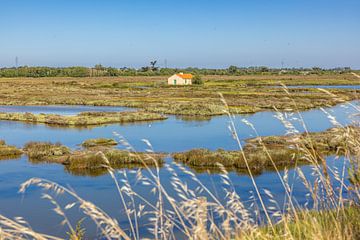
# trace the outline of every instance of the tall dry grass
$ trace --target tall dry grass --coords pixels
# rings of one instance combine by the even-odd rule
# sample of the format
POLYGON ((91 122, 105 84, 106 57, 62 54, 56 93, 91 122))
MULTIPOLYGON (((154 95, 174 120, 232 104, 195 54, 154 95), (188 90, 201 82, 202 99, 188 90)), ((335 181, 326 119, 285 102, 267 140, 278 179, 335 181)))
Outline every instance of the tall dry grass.
MULTIPOLYGON (((147 165, 152 156, 138 156, 144 165, 143 170, 117 171, 111 168, 108 160, 103 153, 102 158, 115 185, 123 209, 128 222, 128 227, 120 225, 115 218, 90 202, 82 198, 73 190, 46 179, 32 178, 21 185, 20 192, 25 193, 30 186, 36 186, 46 191, 42 198, 48 199, 54 206, 54 212, 64 218, 62 223, 68 227, 70 239, 83 239, 84 230, 70 221, 65 213, 76 206, 83 214, 94 222, 104 239, 143 239, 144 229, 154 239, 331 239, 356 239, 360 237, 360 225, 357 220, 360 216, 359 200, 360 174, 359 167, 360 145, 359 138, 352 133, 350 128, 342 126, 332 115, 323 109, 324 112, 335 126, 343 128, 338 137, 345 139, 346 145, 341 151, 345 155, 342 167, 338 169, 328 165, 326 159, 313 148, 309 147, 313 144, 310 138, 305 137, 294 142, 294 148, 303 153, 303 158, 312 165, 312 177, 307 176, 300 167, 295 166, 295 174, 290 176, 288 169, 280 172, 264 144, 263 152, 272 164, 284 190, 284 201, 280 206, 271 190, 260 188, 249 166, 244 151, 243 156, 254 191, 249 199, 242 199, 237 191, 226 169, 219 164, 223 189, 210 189, 192 171, 177 163, 166 164, 165 168, 171 175, 170 179, 162 179, 157 161, 153 158, 154 168, 147 165), (294 186, 289 178, 299 179, 307 190, 307 197, 311 198, 311 205, 300 205, 294 196, 294 186), (156 201, 151 201, 148 194, 144 195, 136 191, 129 178, 135 178, 137 183, 148 189, 148 192, 155 196, 156 201), (54 196, 68 194, 73 200, 62 208, 54 196), (189 176, 196 186, 192 188, 179 174, 189 176), (164 187, 164 181, 170 182, 172 188, 168 189, 164 187), (141 224, 145 218, 146 226, 141 224)), ((29 227, 30 225, 22 219, 10 219, 0 216, 0 239, 57 239, 59 238, 37 232, 29 227)), ((303 130, 307 133, 307 126, 293 101, 293 114, 285 114, 277 111, 276 116, 284 125, 289 135, 299 133, 289 119, 296 116, 302 124, 303 130)), ((241 151, 242 147, 235 125, 236 118, 230 114, 225 99, 221 96, 224 105, 224 109, 230 120, 229 128, 241 151)), ((125 139, 115 133, 119 142, 132 152, 136 152, 125 139)), ((243 123, 250 127, 258 135, 256 130, 250 122, 243 120, 243 123)), ((144 139, 150 153, 154 152, 150 142, 144 139)), ((286 93, 291 96, 284 85, 286 93)), ((350 105, 355 108, 360 112, 357 106, 350 105)))

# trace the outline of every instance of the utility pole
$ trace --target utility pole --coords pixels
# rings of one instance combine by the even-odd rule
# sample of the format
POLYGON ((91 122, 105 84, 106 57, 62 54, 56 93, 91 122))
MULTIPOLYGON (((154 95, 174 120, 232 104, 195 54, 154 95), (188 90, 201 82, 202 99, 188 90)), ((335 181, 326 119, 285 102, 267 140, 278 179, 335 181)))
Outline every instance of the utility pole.
POLYGON ((16 55, 15 60, 16 74, 17 78, 19 76, 18 69, 18 58, 16 55))

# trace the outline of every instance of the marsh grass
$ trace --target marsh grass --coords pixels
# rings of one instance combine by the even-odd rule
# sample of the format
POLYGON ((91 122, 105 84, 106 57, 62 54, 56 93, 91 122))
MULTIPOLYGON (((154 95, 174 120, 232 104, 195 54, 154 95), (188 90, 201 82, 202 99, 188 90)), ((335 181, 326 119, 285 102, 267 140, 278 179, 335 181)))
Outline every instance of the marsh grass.
POLYGON ((146 121, 151 121, 164 120, 168 117, 160 114, 141 111, 136 111, 132 112, 84 112, 79 114, 75 116, 66 116, 51 114, 43 114, 21 113, 0 113, 0 120, 20 121, 24 122, 35 123, 43 123, 51 125, 68 126, 87 126, 107 124, 114 123, 128 123, 146 121))
POLYGON ((253 173, 259 174, 265 170, 274 170, 273 164, 275 163, 276 167, 280 169, 293 167, 299 165, 310 164, 314 163, 305 157, 308 151, 315 150, 320 164, 322 158, 332 155, 341 155, 346 153, 345 150, 350 150, 353 155, 356 149, 349 147, 347 140, 349 138, 355 138, 360 135, 360 128, 352 126, 341 128, 332 128, 322 132, 295 134, 284 136, 273 136, 259 137, 246 140, 242 151, 228 151, 221 149, 215 151, 211 151, 207 149, 194 149, 189 151, 172 154, 174 160, 185 164, 190 167, 204 170, 209 169, 215 170, 219 163, 228 170, 234 170, 242 172, 247 169, 246 160, 248 163, 249 167, 253 173), (300 150, 296 146, 300 141, 303 145, 303 149, 307 149, 307 151, 300 150), (264 154, 264 148, 266 148, 266 154, 264 154))
POLYGON ((91 172, 91 170, 104 169, 106 170, 108 166, 115 169, 123 168, 125 166, 129 165, 133 165, 144 166, 143 163, 146 163, 147 166, 154 166, 153 158, 155 159, 159 165, 163 163, 163 155, 159 154, 152 154, 152 159, 148 159, 144 157, 144 153, 139 153, 135 154, 124 150, 112 149, 102 149, 98 151, 76 151, 72 153, 64 164, 69 172, 74 171, 79 172, 83 170, 87 170, 91 172), (144 158, 144 160, 141 159, 144 158))
MULTIPOLYGON (((70 232, 75 233, 74 225, 68 218, 66 212, 76 206, 81 212, 95 223, 103 239, 142 239, 140 228, 146 228, 153 239, 176 239, 180 237, 187 239, 347 239, 357 239, 359 235, 359 188, 357 184, 348 184, 348 160, 350 165, 358 164, 360 144, 358 134, 351 134, 351 128, 344 129, 339 136, 344 161, 340 169, 329 166, 316 147, 316 142, 307 134, 293 143, 296 150, 301 152, 301 158, 311 163, 311 176, 305 175, 301 168, 297 167, 293 177, 286 168, 283 172, 278 171, 277 163, 273 158, 268 145, 261 141, 257 141, 263 152, 275 169, 284 192, 284 202, 280 206, 271 190, 260 188, 250 166, 251 161, 239 138, 234 124, 235 118, 227 111, 230 121, 229 129, 237 143, 254 190, 249 199, 242 199, 235 187, 225 167, 218 163, 223 188, 212 190, 204 185, 193 172, 178 163, 165 164, 165 169, 171 177, 162 180, 160 173, 160 167, 157 162, 151 155, 153 149, 149 141, 144 140, 148 147, 148 155, 134 155, 147 166, 145 159, 153 160, 155 168, 146 167, 142 170, 116 171, 109 164, 105 165, 113 181, 119 197, 119 206, 123 211, 129 227, 125 227, 117 222, 114 217, 108 214, 92 203, 82 198, 73 190, 45 179, 32 178, 22 184, 19 191, 23 193, 29 190, 29 186, 36 186, 58 197, 65 195, 71 198, 65 207, 60 207, 55 198, 45 192, 43 197, 53 203, 55 213, 62 217, 64 225, 68 227, 70 232), (294 196, 294 187, 289 178, 303 183, 306 196, 312 204, 300 205, 294 196), (147 189, 155 197, 155 202, 150 201, 147 194, 143 195, 135 190, 134 186, 129 182, 130 177, 147 189), (171 189, 165 189, 163 181, 171 183, 171 189), (180 176, 186 176, 191 180, 185 180, 180 176), (193 183, 194 187, 190 187, 189 181, 193 183), (217 194, 221 189, 222 195, 217 194), (141 225, 144 220, 146 225, 141 225)), ((52 238, 32 230, 22 219, 13 220, 0 216, 0 235, 5 239, 18 238, 48 239, 52 238)), ((294 135, 299 133, 285 114, 278 112, 277 117, 286 127, 287 135, 294 135)), ((129 151, 134 151, 131 145, 121 137, 119 141, 129 151)), ((337 127, 342 127, 329 113, 329 120, 337 127)), ((296 100, 291 102, 294 112, 298 112, 296 100)), ((257 134, 256 130, 250 122, 242 121, 248 126, 257 134)), ((307 132, 306 125, 299 114, 303 129, 307 132)), ((229 108, 225 99, 221 97, 225 106, 225 110, 229 108)), ((291 95, 285 86, 284 90, 291 100, 291 95)), ((101 154, 105 162, 109 162, 105 154, 101 154)), ((268 138, 265 142, 275 142, 268 138)))
MULTIPOLYGON (((261 111, 272 110, 273 106, 280 110, 291 109, 293 106, 288 95, 280 88, 271 88, 267 86, 279 86, 279 82, 291 85, 345 85, 359 84, 359 79, 351 74, 347 74, 333 74, 301 76, 297 75, 262 75, 256 76, 252 75, 238 76, 204 76, 204 85, 198 86, 169 86, 165 84, 166 76, 153 77, 79 78, 16 78, 10 79, 0 78, 0 104, 9 105, 54 105, 58 104, 77 105, 114 106, 136 107, 149 112, 182 115, 210 116, 224 114, 224 106, 219 100, 217 92, 222 92, 224 97, 228 104, 228 110, 232 113, 252 113, 261 111), (57 93, 49 95, 49 91, 57 93)), ((297 103, 297 108, 303 110, 327 106, 332 106, 340 102, 326 94, 315 89, 288 89, 297 103)), ((360 91, 351 91, 344 89, 329 90, 348 101, 358 99, 360 91)))
POLYGON ((83 147, 88 148, 100 146, 113 146, 118 145, 117 141, 113 139, 105 138, 99 138, 95 139, 89 139, 85 141, 81 144, 83 147))
POLYGON ((55 144, 48 142, 29 142, 24 146, 24 150, 25 152, 28 156, 30 161, 34 163, 48 162, 51 163, 63 163, 66 161, 67 157, 71 152, 71 151, 68 147, 64 146, 59 143, 55 143, 55 144))
POLYGON ((144 167, 144 162, 148 166, 153 166, 154 159, 160 166, 163 162, 164 154, 156 153, 147 154, 143 153, 137 153, 135 154, 125 150, 121 150, 112 148, 118 143, 113 139, 109 139, 101 138, 99 139, 91 139, 87 140, 82 143, 84 149, 76 150, 73 151, 60 143, 42 142, 29 142, 24 147, 24 151, 28 156, 31 163, 52 163, 63 164, 68 172, 78 175, 97 175, 101 172, 103 173, 107 171, 107 166, 117 169, 123 168, 126 166, 132 165, 140 167, 144 167), (144 158, 148 155, 152 158, 144 158))
MULTIPOLYGON (((262 171, 272 169, 272 164, 262 150, 248 150, 243 153, 242 151, 227 151, 220 149, 215 151, 211 151, 207 149, 194 149, 186 152, 173 154, 174 160, 182 163, 190 167, 201 168, 205 169, 210 168, 219 169, 219 164, 229 170, 233 169, 241 171, 247 169, 244 153, 248 161, 249 166, 253 173, 260 174, 262 171)), ((300 160, 299 154, 296 150, 283 148, 285 149, 274 149, 268 150, 268 153, 279 168, 296 166, 296 164, 300 164, 300 160)), ((304 159, 304 163, 306 163, 304 159)))
POLYGON ((4 140, 0 140, 0 161, 1 159, 5 159, 12 158, 10 159, 16 158, 22 155, 22 150, 17 148, 18 147, 7 145, 6 142, 4 140))

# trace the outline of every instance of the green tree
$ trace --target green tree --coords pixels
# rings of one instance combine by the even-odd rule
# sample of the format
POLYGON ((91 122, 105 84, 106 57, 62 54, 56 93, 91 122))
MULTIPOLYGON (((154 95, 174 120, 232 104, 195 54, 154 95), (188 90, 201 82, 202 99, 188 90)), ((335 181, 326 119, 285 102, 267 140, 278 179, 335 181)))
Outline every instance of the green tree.
POLYGON ((195 75, 192 80, 192 83, 198 85, 202 85, 203 83, 203 81, 200 75, 195 75))
POLYGON ((236 74, 238 70, 238 67, 234 66, 230 66, 228 69, 228 73, 232 75, 236 74))

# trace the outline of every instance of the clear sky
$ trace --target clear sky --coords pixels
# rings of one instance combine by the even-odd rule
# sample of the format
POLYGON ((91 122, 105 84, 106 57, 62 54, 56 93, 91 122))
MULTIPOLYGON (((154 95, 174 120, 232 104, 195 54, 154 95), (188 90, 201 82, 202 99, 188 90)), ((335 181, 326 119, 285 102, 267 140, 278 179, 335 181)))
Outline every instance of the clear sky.
POLYGON ((166 58, 169 67, 199 67, 222 68, 230 65, 247 66, 292 67, 307 67, 318 66, 327 68, 345 66, 360 69, 360 0, 354 0, 0 0, 0 67, 15 65, 15 57, 18 56, 20 65, 63 66, 79 65, 90 66, 100 63, 106 66, 121 67, 137 67, 148 65, 149 61, 157 59, 162 67, 166 58))

